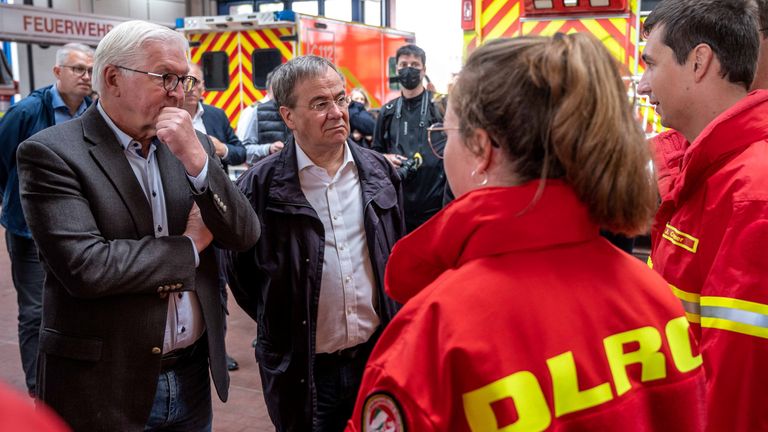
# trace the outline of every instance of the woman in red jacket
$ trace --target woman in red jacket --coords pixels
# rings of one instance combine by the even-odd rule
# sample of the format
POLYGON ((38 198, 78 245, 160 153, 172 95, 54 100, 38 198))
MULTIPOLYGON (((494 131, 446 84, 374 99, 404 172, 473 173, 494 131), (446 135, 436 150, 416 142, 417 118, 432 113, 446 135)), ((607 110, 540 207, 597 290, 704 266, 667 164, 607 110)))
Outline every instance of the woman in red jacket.
POLYGON ((655 209, 656 193, 647 168, 651 156, 627 100, 626 91, 610 53, 590 35, 558 35, 553 38, 531 37, 490 41, 471 55, 450 98, 444 125, 433 126, 430 139, 446 133, 445 166, 450 186, 459 198, 394 247, 386 272, 387 292, 405 305, 381 337, 369 360, 349 430, 408 431, 627 430, 701 430, 703 379, 700 354, 692 342, 683 309, 663 280, 638 260, 614 248, 598 234, 600 225, 630 236, 645 231, 655 209))

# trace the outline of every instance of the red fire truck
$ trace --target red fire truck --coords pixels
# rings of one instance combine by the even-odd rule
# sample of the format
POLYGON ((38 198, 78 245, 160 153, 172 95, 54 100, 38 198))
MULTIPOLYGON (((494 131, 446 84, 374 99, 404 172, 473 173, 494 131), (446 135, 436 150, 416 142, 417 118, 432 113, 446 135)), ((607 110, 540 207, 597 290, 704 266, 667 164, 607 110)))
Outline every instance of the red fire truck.
POLYGON ((312 54, 327 58, 337 65, 346 78, 348 89, 359 87, 365 90, 374 108, 397 96, 398 84, 390 84, 389 77, 396 75, 394 54, 401 45, 415 41, 413 33, 285 11, 275 12, 261 12, 239 15, 185 18, 182 30, 190 42, 192 61, 202 64, 206 88, 204 102, 225 110, 233 126, 237 125, 240 110, 264 97, 267 73, 295 56, 312 54))
POLYGON ((641 29, 645 16, 659 0, 462 0, 462 28, 464 32, 464 47, 466 56, 476 47, 488 40, 500 37, 511 37, 525 35, 543 35, 550 36, 556 33, 590 32, 602 42, 624 67, 623 73, 626 77, 629 95, 634 99, 638 117, 642 123, 647 134, 651 135, 661 131, 660 119, 645 98, 636 97, 635 88, 645 67, 640 55, 645 44, 641 29))

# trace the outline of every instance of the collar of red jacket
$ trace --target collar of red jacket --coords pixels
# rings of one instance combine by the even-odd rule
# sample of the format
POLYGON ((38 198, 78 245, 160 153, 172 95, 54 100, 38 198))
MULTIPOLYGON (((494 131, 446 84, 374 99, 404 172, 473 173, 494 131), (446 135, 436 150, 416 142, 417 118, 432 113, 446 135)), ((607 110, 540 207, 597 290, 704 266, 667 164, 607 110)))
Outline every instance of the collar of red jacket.
POLYGON ((673 187, 672 196, 676 199, 686 192, 686 185, 696 189, 703 180, 717 170, 723 160, 727 159, 734 153, 768 136, 768 90, 755 90, 713 120, 699 135, 688 148, 683 158, 681 177, 673 187))
POLYGON ((531 204, 540 182, 534 181, 515 187, 495 187, 483 188, 464 195, 454 201, 416 230, 396 244, 390 256, 385 275, 386 290, 390 297, 401 303, 405 303, 447 270, 456 268, 473 259, 509 252, 547 248, 559 244, 581 242, 599 236, 599 227, 590 221, 586 206, 581 203, 570 186, 559 180, 548 180, 540 198, 535 204, 531 204))

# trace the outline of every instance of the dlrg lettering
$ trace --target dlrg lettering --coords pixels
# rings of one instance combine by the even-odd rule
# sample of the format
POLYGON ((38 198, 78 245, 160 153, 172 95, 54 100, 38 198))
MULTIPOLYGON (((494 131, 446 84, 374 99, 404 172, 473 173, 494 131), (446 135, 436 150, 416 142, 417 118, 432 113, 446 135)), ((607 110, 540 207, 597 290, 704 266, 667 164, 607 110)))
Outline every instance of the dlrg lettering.
MULTIPOLYGON (((648 326, 608 336, 603 339, 603 350, 611 375, 610 383, 606 381, 590 389, 580 390, 576 362, 572 351, 568 351, 546 360, 552 383, 554 416, 558 417, 597 406, 610 401, 627 393, 633 386, 626 368, 631 365, 640 365, 641 371, 640 382, 646 382, 663 379, 667 376, 665 355, 661 352, 662 336, 656 328, 648 326), (624 352, 631 347, 635 350, 624 352)), ((544 430, 551 424, 552 414, 538 378, 531 371, 521 370, 463 395, 464 412, 472 431, 498 430, 498 425, 494 405, 506 399, 512 399, 517 413, 517 421, 506 427, 512 427, 516 430, 544 430)), ((680 373, 690 372, 702 364, 701 354, 692 354, 688 322, 684 316, 669 320, 665 327, 665 334, 669 345, 672 362, 680 373)))

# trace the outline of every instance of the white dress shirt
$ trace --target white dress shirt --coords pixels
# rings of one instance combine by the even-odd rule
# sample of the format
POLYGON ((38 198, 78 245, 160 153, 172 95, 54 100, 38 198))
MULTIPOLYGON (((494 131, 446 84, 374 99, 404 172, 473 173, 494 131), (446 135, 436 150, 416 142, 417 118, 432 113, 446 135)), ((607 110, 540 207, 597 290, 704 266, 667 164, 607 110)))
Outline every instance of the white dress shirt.
POLYGON ((198 102, 197 109, 192 119, 193 123, 193 127, 197 130, 207 135, 208 133, 202 119, 204 112, 204 110, 201 102, 198 102))
MULTIPOLYGON (((124 151, 126 157, 152 209, 155 237, 168 236, 167 212, 161 175, 155 152, 157 148, 155 142, 151 144, 146 159, 141 153, 141 145, 117 127, 98 102, 97 108, 106 122, 117 137, 124 151)), ((163 354, 171 351, 191 345, 204 333, 205 326, 198 297, 194 291, 186 291, 170 294, 169 298, 163 346, 163 354)), ((198 177, 187 176, 196 191, 203 192, 207 186, 207 176, 208 160, 198 177)), ((193 242, 190 238, 195 254, 195 263, 199 265, 199 257, 193 242)))
POLYGON ((297 143, 296 145, 300 184, 304 194, 322 222, 325 233, 324 256, 319 301, 316 336, 316 353, 330 353, 366 342, 378 327, 380 320, 375 311, 376 301, 376 287, 365 233, 362 194, 358 172, 347 143, 344 149, 344 160, 332 179, 326 170, 315 165, 297 143))

